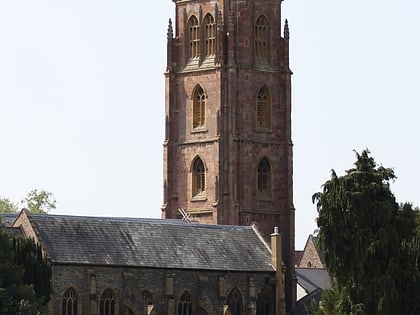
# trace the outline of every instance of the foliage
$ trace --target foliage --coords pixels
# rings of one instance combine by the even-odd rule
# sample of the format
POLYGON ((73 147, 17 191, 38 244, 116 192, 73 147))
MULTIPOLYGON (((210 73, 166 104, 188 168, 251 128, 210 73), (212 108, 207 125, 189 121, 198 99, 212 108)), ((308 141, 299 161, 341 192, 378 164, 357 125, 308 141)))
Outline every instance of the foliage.
POLYGON ((13 315, 18 314, 23 315, 46 314, 45 304, 50 294, 49 284, 51 273, 48 265, 43 257, 39 247, 30 239, 17 239, 6 233, 4 227, 0 227, 0 314, 9 315, 13 315), (36 272, 40 272, 39 276, 33 277, 36 272))
POLYGON ((50 285, 51 271, 48 263, 42 252, 41 246, 35 243, 32 239, 26 238, 14 238, 13 241, 15 256, 15 264, 23 266, 24 270, 23 279, 23 284, 33 284, 35 292, 37 296, 45 298, 45 302, 48 301, 51 289, 50 285))
POLYGON ((363 309, 362 305, 353 305, 349 299, 349 295, 348 291, 345 287, 340 289, 337 282, 333 281, 332 288, 323 292, 322 299, 320 304, 313 300, 306 310, 308 314, 315 315, 344 315, 348 314, 355 315, 363 314, 363 309))
MULTIPOLYGON (((420 312, 420 289, 419 254, 420 250, 418 230, 418 214, 409 203, 398 205, 390 189, 390 182, 396 178, 392 169, 377 165, 367 149, 360 154, 356 153, 357 159, 352 169, 346 171, 345 175, 340 177, 332 170, 331 179, 324 183, 322 192, 315 193, 312 198, 318 209, 319 244, 324 253, 325 263, 330 274, 337 282, 337 288, 339 295, 329 292, 329 299, 338 298, 344 294, 348 296, 349 306, 343 314, 414 314, 420 312)), ((329 314, 328 312, 312 314, 329 314)))
POLYGON ((0 213, 12 213, 17 212, 17 205, 12 202, 7 198, 0 198, 0 213))
MULTIPOLYGON (((19 203, 29 211, 33 213, 47 213, 52 210, 56 209, 56 201, 52 193, 44 190, 39 191, 36 189, 29 192, 27 196, 19 203)), ((0 213, 14 213, 18 211, 18 205, 14 203, 7 198, 0 198, 0 213)))
POLYGON ((36 189, 29 192, 26 198, 24 198, 21 202, 30 212, 35 213, 47 213, 52 210, 56 208, 56 201, 53 196, 53 194, 47 191, 43 190, 39 191, 36 189))

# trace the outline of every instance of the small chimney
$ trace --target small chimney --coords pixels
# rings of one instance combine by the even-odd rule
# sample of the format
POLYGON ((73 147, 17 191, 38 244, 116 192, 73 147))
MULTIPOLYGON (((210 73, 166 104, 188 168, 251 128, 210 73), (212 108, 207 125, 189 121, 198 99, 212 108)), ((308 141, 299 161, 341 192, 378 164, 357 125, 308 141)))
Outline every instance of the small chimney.
POLYGON ((282 255, 282 238, 280 233, 279 235, 278 227, 274 227, 274 232, 271 236, 271 246, 272 260, 272 264, 276 271, 276 294, 275 298, 276 310, 275 315, 285 315, 285 307, 284 284, 283 266, 282 255))

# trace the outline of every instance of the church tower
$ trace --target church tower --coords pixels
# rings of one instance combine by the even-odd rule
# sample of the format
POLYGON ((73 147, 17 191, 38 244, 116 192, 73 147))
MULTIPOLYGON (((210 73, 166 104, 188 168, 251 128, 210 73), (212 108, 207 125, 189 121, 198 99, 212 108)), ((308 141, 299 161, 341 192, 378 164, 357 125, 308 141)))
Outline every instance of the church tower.
POLYGON ((295 299, 295 276, 293 263, 295 226, 292 187, 291 93, 291 72, 289 68, 289 33, 287 21, 283 24, 281 17, 281 0, 172 0, 175 4, 175 22, 169 21, 167 37, 167 68, 165 74, 165 101, 166 127, 164 145, 164 199, 162 210, 162 218, 179 218, 181 208, 191 220, 209 224, 246 225, 256 224, 267 241, 275 226, 279 228, 283 241, 283 259, 286 266, 286 303, 289 310, 293 307, 295 299))

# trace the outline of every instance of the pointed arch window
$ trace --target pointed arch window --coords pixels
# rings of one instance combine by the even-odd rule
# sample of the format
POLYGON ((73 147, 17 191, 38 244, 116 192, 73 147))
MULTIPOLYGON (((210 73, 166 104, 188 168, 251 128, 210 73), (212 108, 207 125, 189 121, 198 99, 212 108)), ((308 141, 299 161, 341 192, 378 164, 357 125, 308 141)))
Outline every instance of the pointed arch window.
POLYGON ((62 299, 62 315, 77 315, 78 313, 78 296, 74 288, 68 288, 65 292, 62 299))
POLYGON ((260 16, 257 20, 255 24, 255 32, 254 36, 255 40, 255 56, 258 62, 259 61, 268 61, 269 53, 269 26, 268 21, 264 16, 260 16))
POLYGON ((187 27, 188 31, 188 45, 189 43, 188 57, 192 59, 194 58, 198 58, 199 57, 200 45, 200 29, 199 25, 198 20, 195 16, 192 16, 188 21, 187 27))
POLYGON ((270 295, 266 290, 262 290, 258 295, 257 298, 257 302, 256 315, 271 315, 271 304, 272 304, 270 295))
POLYGON ((258 189, 258 193, 259 193, 263 195, 271 195, 271 167, 269 161, 265 158, 264 158, 259 162, 258 169, 258 177, 257 181, 258 189))
POLYGON ((231 290, 228 296, 227 301, 229 309, 231 315, 241 315, 242 313, 242 296, 240 292, 237 288, 235 288, 231 290))
POLYGON ((145 304, 145 310, 144 314, 151 315, 154 307, 154 300, 152 294, 148 291, 147 290, 143 292, 143 297, 145 304))
POLYGON ((204 19, 203 26, 204 24, 205 38, 205 55, 207 56, 211 56, 215 55, 216 47, 216 30, 214 17, 210 14, 207 14, 204 19))
POLYGON ((115 315, 115 305, 116 303, 114 294, 111 289, 106 289, 102 294, 100 300, 100 310, 99 315, 115 315))
POLYGON ((271 128, 271 99, 270 94, 267 88, 266 87, 262 87, 259 91, 257 96, 256 111, 256 124, 257 128, 260 128, 267 129, 271 128))
POLYGON ((205 189, 205 169, 203 161, 198 157, 197 157, 193 164, 192 179, 192 191, 193 197, 201 194, 204 193, 205 189))
POLYGON ((179 301, 178 308, 178 315, 191 315, 192 313, 192 299, 191 295, 187 292, 184 292, 181 297, 179 301))
POLYGON ((202 127, 204 126, 205 122, 206 97, 203 89, 199 86, 197 86, 194 91, 193 96, 193 128, 197 128, 202 127))

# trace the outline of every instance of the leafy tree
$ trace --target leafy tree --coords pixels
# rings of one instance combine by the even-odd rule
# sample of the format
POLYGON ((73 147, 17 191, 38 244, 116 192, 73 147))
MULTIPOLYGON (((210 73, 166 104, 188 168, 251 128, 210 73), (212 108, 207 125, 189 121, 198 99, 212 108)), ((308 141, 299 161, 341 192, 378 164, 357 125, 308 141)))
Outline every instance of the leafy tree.
MULTIPOLYGON (((331 276, 337 281, 336 304, 346 300, 343 296, 348 296, 349 306, 343 310, 347 314, 420 314, 420 276, 419 265, 420 239, 418 233, 418 212, 414 210, 411 204, 398 204, 390 189, 390 182, 396 178, 392 169, 377 165, 367 149, 360 154, 356 153, 357 159, 352 169, 347 170, 345 175, 340 177, 332 170, 331 179, 324 183, 322 192, 315 193, 312 198, 318 209, 319 244, 324 253, 326 266, 331 276)), ((320 309, 318 314, 331 314, 320 309)))
POLYGON ((13 315, 17 314, 24 315, 35 315, 46 314, 45 304, 48 300, 50 293, 49 283, 51 275, 49 267, 47 263, 43 257, 39 247, 31 239, 15 238, 8 234, 3 227, 0 226, 0 314, 5 315, 13 315), (36 277, 32 275, 39 273, 36 277))
POLYGON ((36 189, 29 192, 26 198, 24 198, 21 202, 22 205, 27 208, 30 212, 35 213, 47 213, 52 210, 56 208, 56 201, 54 198, 53 194, 47 191, 43 190, 39 191, 36 189))
POLYGON ((12 213, 17 212, 18 207, 17 206, 17 205, 12 202, 7 198, 0 198, 0 213, 12 213))

